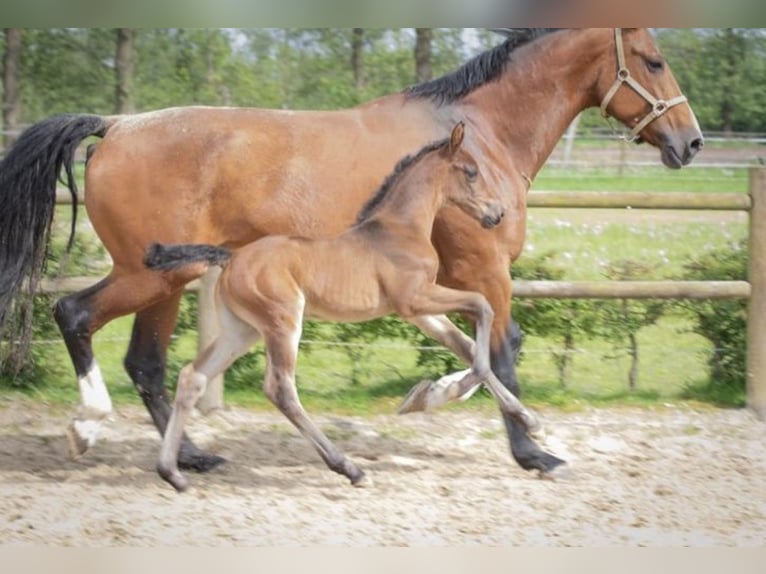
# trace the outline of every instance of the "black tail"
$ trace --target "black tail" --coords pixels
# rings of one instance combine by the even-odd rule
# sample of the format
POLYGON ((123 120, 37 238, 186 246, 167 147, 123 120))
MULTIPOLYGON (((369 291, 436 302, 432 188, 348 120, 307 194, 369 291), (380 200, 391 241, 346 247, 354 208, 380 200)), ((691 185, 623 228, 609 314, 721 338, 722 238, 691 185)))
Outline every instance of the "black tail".
POLYGON ((11 357, 15 372, 21 367, 26 356, 31 335, 32 305, 47 259, 51 225, 55 207, 57 181, 63 166, 66 174, 66 183, 73 197, 73 216, 69 247, 73 240, 77 201, 77 188, 73 173, 74 154, 81 141, 90 135, 103 136, 109 126, 103 117, 91 115, 60 115, 49 118, 30 127, 21 135, 0 163, 0 341, 6 340, 5 351, 0 351, 0 366, 11 357))
POLYGON ((231 251, 225 248, 208 245, 195 244, 177 245, 165 245, 154 243, 148 248, 144 261, 147 268, 163 271, 170 271, 194 263, 204 262, 210 265, 222 266, 231 258, 231 251))

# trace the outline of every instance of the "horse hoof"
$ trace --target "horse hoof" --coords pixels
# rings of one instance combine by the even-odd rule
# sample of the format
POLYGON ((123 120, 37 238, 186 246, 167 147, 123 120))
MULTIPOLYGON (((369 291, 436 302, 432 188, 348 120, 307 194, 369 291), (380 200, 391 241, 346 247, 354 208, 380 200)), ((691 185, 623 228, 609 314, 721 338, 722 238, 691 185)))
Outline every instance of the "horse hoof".
POLYGON ((66 430, 67 441, 70 459, 75 460, 82 456, 90 447, 89 441, 81 437, 77 432, 73 423, 71 423, 66 430))
POLYGON ((427 398, 429 390, 433 384, 433 381, 427 380, 423 380, 410 389, 399 408, 396 410, 397 414, 406 414, 414 412, 425 412, 427 405, 427 398))
POLYGON ((547 471, 540 471, 538 475, 540 479, 558 482, 565 482, 573 479, 574 475, 573 471, 567 463, 562 462, 562 463, 547 471))
POLYGON ((189 481, 175 468, 166 468, 159 463, 156 469, 159 476, 168 483, 179 493, 186 491, 189 487, 189 481))
POLYGON ((179 455, 178 465, 180 469, 195 471, 199 473, 204 473, 209 471, 226 462, 226 459, 222 457, 205 453, 196 449, 194 453, 186 452, 182 449, 179 455))
POLYGON ((360 477, 351 480, 352 486, 356 488, 368 488, 374 486, 372 478, 367 475, 363 473, 360 477))

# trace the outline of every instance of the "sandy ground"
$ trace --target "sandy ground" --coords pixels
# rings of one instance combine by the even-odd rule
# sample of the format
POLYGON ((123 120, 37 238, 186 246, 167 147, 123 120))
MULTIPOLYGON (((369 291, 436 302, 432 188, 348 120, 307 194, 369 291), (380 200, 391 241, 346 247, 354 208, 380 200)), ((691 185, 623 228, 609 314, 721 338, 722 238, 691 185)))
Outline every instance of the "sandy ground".
POLYGON ((325 431, 374 479, 371 486, 360 490, 326 468, 303 438, 278 414, 229 409, 209 418, 195 416, 189 429, 196 442, 230 459, 228 464, 206 475, 189 474, 194 488, 179 496, 153 472, 159 441, 143 409, 121 406, 108 423, 103 440, 81 460, 72 462, 65 457, 65 411, 0 398, 0 544, 42 544, 60 546, 380 545, 619 546, 762 546, 766 540, 766 426, 744 410, 703 410, 669 406, 651 410, 617 409, 563 413, 549 409, 540 413, 546 425, 548 447, 571 462, 570 477, 559 481, 542 480, 512 464, 500 420, 494 413, 452 409, 436 413, 368 418, 315 416, 325 431))

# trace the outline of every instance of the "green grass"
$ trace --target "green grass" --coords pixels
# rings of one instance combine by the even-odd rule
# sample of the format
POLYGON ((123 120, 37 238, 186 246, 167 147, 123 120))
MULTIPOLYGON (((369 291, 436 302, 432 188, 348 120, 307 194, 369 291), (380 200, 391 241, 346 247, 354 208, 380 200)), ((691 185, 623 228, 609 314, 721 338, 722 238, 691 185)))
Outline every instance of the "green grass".
POLYGON ((575 169, 552 166, 545 166, 537 176, 534 183, 534 189, 554 191, 636 191, 659 192, 684 191, 691 192, 720 192, 745 193, 748 189, 748 173, 746 169, 700 168, 693 167, 675 171, 660 167, 647 166, 618 168, 581 168, 575 169))

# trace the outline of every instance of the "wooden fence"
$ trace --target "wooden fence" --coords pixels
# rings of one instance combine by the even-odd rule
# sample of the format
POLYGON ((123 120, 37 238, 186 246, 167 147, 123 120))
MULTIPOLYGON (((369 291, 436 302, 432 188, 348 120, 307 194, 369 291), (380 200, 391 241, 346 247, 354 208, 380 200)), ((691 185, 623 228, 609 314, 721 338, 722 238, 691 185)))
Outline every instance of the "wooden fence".
MULTIPOLYGON (((592 192, 558 192, 530 191, 527 204, 531 208, 606 208, 745 211, 749 213, 749 260, 748 281, 514 281, 514 298, 596 298, 731 299, 748 299, 747 355, 746 378, 748 405, 762 420, 766 420, 766 168, 756 167, 750 169, 749 194, 718 193, 592 192)), ((205 344, 215 334, 215 319, 206 301, 210 301, 215 275, 211 275, 190 284, 187 289, 200 291, 200 311, 198 327, 200 343, 205 344)), ((93 284, 97 279, 79 277, 44 282, 43 291, 62 292, 79 290, 93 284)), ((203 411, 221 407, 223 399, 222 382, 212 385, 200 405, 203 411)), ((59 196, 61 204, 72 202, 67 192, 59 196)))

